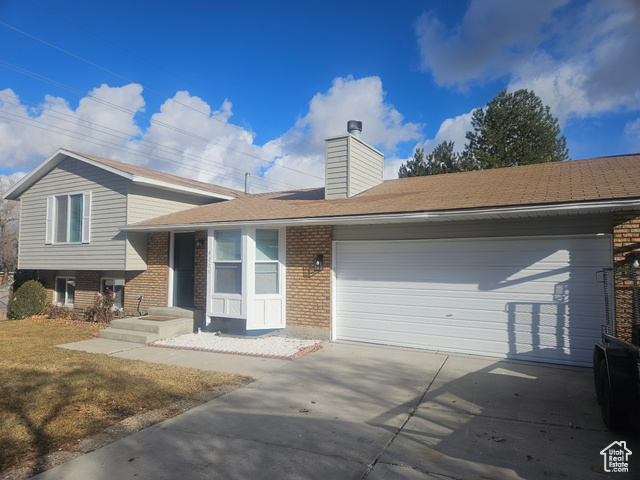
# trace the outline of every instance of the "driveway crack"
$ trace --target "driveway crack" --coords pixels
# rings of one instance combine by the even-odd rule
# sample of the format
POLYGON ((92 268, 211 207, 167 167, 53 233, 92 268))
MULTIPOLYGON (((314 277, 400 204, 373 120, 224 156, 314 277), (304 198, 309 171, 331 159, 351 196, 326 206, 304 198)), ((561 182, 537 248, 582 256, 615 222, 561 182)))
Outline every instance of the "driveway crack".
POLYGON ((411 409, 406 419, 383 448, 380 453, 371 464, 363 476, 361 480, 366 479, 381 458, 407 424, 415 414, 423 400, 446 363, 449 357, 447 355, 444 360, 416 403, 411 409))

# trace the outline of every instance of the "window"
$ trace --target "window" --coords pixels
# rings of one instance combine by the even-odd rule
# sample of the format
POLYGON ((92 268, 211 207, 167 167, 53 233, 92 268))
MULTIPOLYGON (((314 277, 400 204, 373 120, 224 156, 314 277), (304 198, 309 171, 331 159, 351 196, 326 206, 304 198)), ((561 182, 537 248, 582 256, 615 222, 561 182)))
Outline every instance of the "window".
POLYGON ((256 230, 256 253, 255 276, 255 294, 275 294, 279 293, 279 253, 278 230, 256 230))
POLYGON ((242 294, 242 236, 240 230, 219 230, 214 233, 215 244, 214 251, 214 293, 235 294, 242 294))
POLYGON ((74 306, 75 284, 75 278, 69 277, 56 277, 55 296, 55 300, 57 304, 61 305, 74 306))
POLYGON ((110 278, 103 278, 101 282, 101 293, 113 296, 114 300, 113 309, 124 309, 124 291, 125 283, 124 279, 110 278))
POLYGON ((79 193, 75 194, 51 196, 47 198, 46 227, 46 244, 56 243, 60 244, 65 243, 89 243, 90 221, 90 201, 91 197, 90 193, 79 193))

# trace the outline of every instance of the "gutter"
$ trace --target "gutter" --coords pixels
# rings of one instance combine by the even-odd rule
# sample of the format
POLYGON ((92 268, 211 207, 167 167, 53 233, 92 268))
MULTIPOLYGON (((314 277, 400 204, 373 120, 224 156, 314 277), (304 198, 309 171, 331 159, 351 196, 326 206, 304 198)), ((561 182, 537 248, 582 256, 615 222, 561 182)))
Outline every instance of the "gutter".
POLYGON ((264 225, 281 226, 308 225, 367 224, 402 223, 474 220, 498 216, 505 218, 512 218, 542 216, 553 216, 577 214, 591 214, 604 213, 616 210, 640 208, 640 199, 586 203, 520 207, 511 207, 446 211, 400 213, 317 217, 244 220, 157 225, 127 225, 119 228, 123 231, 139 232, 150 231, 201 230, 212 228, 264 225))

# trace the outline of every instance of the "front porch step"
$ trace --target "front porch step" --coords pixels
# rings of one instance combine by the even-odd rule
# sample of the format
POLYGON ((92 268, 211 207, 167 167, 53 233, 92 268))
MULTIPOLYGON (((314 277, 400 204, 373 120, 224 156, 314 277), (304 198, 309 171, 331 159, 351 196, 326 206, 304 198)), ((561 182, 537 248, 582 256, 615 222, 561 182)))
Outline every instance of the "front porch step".
POLYGON ((122 341, 141 344, 146 344, 161 339, 159 335, 154 333, 149 333, 113 328, 112 328, 99 331, 99 338, 122 341))
POLYGON ((161 321, 153 320, 143 317, 135 318, 113 319, 111 323, 111 328, 99 331, 99 337, 103 338, 144 344, 158 340, 193 333, 194 329, 194 322, 193 318, 177 318, 161 321))
POLYGON ((151 316, 159 315, 164 316, 172 316, 182 318, 195 318, 196 310, 178 307, 150 307, 148 311, 148 315, 151 316))

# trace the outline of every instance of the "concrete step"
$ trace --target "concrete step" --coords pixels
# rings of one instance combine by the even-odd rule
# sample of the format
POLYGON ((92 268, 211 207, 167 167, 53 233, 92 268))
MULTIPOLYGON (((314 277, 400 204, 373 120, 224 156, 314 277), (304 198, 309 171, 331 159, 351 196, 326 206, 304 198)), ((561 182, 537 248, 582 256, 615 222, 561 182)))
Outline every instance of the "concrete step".
POLYGON ((138 318, 112 319, 111 328, 99 331, 99 337, 108 339, 132 342, 145 344, 156 340, 169 338, 194 332, 194 322, 193 318, 176 318, 169 320, 149 320, 147 316, 138 318))
POLYGON ((157 315, 166 316, 172 316, 182 318, 189 318, 193 319, 195 315, 196 310, 178 307, 150 307, 148 311, 149 316, 157 315))
POLYGON ((99 331, 99 338, 109 339, 141 344, 145 344, 152 342, 161 338, 158 334, 132 331, 133 330, 126 330, 115 328, 112 328, 99 331))

